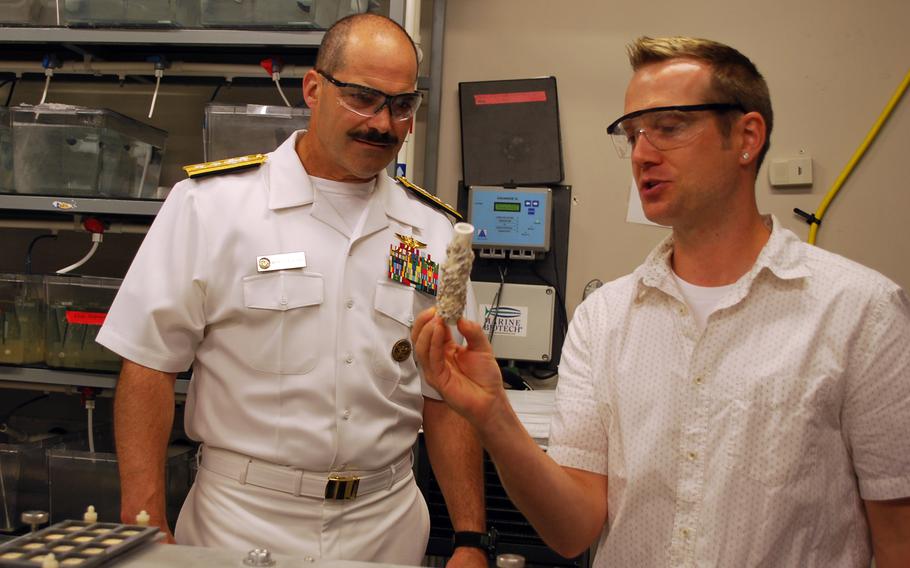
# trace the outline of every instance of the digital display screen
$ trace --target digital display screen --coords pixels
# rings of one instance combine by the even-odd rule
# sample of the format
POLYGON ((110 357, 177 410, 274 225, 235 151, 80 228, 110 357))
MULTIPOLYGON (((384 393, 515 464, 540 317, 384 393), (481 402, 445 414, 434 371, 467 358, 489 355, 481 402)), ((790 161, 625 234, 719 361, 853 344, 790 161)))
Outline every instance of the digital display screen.
POLYGON ((521 202, 494 202, 493 207, 494 211, 499 212, 510 212, 519 213, 521 210, 521 202))

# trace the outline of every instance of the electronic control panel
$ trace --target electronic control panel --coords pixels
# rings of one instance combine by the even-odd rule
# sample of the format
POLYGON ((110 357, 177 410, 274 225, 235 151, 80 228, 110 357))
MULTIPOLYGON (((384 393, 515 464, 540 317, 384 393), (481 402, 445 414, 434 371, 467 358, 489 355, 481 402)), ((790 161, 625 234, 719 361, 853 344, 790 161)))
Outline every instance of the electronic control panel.
POLYGON ((481 186, 471 186, 468 191, 468 220, 475 228, 472 244, 475 249, 502 249, 522 251, 547 252, 550 247, 550 229, 552 214, 552 189, 544 187, 524 187, 512 188, 481 186))

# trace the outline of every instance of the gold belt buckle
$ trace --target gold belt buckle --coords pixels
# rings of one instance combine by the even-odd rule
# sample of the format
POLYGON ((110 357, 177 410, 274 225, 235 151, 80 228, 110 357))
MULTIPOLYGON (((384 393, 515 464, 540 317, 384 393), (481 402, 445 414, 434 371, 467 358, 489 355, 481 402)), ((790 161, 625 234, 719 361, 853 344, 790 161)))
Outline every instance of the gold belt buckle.
POLYGON ((360 478, 355 476, 350 476, 330 475, 325 488, 325 499, 338 500, 351 500, 356 498, 359 485, 360 478))

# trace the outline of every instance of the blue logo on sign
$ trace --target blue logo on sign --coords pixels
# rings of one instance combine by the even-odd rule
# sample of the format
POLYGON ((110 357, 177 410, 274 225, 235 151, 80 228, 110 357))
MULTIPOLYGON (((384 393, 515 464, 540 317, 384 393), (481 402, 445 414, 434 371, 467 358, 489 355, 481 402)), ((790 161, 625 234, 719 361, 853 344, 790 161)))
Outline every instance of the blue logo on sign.
POLYGON ((522 315, 520 309, 503 306, 499 307, 493 307, 485 309, 485 318, 492 317, 510 319, 518 318, 522 315))
POLYGON ((485 229, 480 229, 477 234, 477 238, 482 239, 486 239, 487 237, 487 230, 485 229))
POLYGON ((534 207, 538 207, 540 202, 538 201, 540 200, 534 200, 532 203, 534 207))

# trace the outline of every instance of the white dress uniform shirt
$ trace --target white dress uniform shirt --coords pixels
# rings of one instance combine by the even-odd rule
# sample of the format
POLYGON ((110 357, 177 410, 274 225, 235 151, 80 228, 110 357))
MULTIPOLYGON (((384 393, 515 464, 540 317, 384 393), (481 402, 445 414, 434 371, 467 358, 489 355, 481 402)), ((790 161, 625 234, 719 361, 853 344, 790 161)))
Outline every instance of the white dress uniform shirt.
POLYGON ((868 528, 861 499, 886 500, 910 496, 910 305, 903 290, 874 271, 803 242, 772 219, 772 235, 751 270, 732 287, 700 331, 679 293, 669 264, 673 236, 664 241, 634 273, 605 285, 578 307, 563 351, 549 453, 559 464, 608 475, 608 522, 601 537, 594 566, 701 567, 869 567, 871 555, 868 528))
POLYGON ((435 303, 435 298, 388 278, 390 247, 401 243, 395 233, 419 239, 434 261, 442 261, 453 228, 446 216, 418 201, 384 173, 379 173, 360 232, 356 235, 329 202, 316 192, 295 151, 296 132, 258 169, 179 183, 174 187, 141 246, 98 337, 99 342, 128 359, 157 370, 174 373, 193 367, 185 415, 186 432, 197 441, 270 462, 313 471, 372 470, 390 465, 411 449, 422 421, 423 394, 439 397, 421 378, 412 355, 399 362, 391 354, 396 341, 407 340, 415 314, 435 303), (258 256, 304 252, 306 267, 258 273, 258 256))

